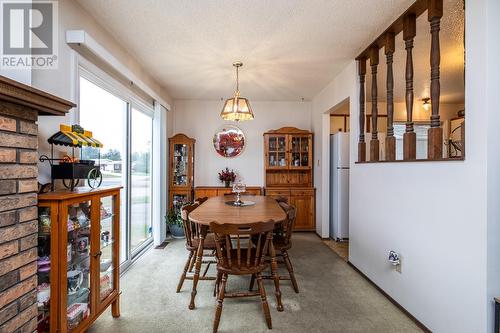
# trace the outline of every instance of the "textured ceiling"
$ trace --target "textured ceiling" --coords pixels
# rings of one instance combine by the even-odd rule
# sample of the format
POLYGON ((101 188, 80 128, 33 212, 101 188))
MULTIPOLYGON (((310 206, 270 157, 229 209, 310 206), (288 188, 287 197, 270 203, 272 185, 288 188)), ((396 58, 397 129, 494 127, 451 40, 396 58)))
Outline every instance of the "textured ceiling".
POLYGON ((236 60, 244 61, 244 65, 240 72, 240 89, 243 96, 255 100, 290 100, 311 99, 333 79, 335 75, 411 4, 412 0, 240 0, 142 0, 78 0, 81 6, 94 16, 111 34, 127 48, 175 99, 211 99, 226 98, 234 92, 234 72, 231 64, 236 60))

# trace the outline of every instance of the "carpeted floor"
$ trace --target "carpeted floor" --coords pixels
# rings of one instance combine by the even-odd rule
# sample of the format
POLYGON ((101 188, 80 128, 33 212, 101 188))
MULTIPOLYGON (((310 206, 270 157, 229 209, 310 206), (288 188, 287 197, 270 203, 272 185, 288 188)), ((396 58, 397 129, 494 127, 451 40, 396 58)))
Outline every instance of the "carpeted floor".
MULTIPOLYGON (((290 252, 300 290, 300 294, 295 294, 288 281, 282 281, 281 288, 285 312, 277 312, 273 284, 271 280, 265 281, 268 298, 270 303, 273 329, 269 331, 266 327, 259 298, 225 299, 219 332, 309 332, 384 332, 422 332, 417 326, 373 287, 327 247, 318 237, 311 233, 296 233, 294 237, 294 247, 290 252)), ((212 295, 214 281, 200 281, 195 310, 188 310, 191 282, 187 279, 180 294, 175 293, 179 275, 187 257, 183 240, 174 240, 163 250, 152 249, 136 262, 133 267, 121 278, 121 317, 113 320, 109 309, 101 316, 88 332, 131 332, 135 333, 176 332, 212 332, 212 325, 215 308, 215 299, 212 295)), ((247 290, 249 279, 230 276, 228 282, 230 290, 239 287, 247 290)))

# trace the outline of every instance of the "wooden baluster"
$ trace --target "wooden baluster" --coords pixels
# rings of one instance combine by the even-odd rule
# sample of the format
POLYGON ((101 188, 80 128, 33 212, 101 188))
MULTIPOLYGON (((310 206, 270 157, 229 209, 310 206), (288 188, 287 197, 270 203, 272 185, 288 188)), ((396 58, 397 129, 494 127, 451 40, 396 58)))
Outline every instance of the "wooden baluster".
POLYGON ((394 136, 393 121, 394 108, 393 91, 394 87, 393 68, 393 54, 395 51, 395 34, 392 32, 388 32, 385 37, 385 50, 387 69, 387 80, 386 84, 387 96, 387 135, 385 140, 386 144, 385 148, 386 150, 386 161, 394 161, 396 158, 396 140, 394 136))
POLYGON ((428 131, 428 159, 442 159, 443 155, 443 132, 440 121, 439 109, 440 99, 440 43, 439 39, 440 21, 443 14, 443 0, 428 0, 428 21, 430 22, 431 42, 430 62, 431 68, 431 108, 432 112, 430 117, 431 123, 431 127, 428 131))
POLYGON ((359 113, 359 131, 358 154, 358 161, 362 162, 366 161, 366 153, 365 130, 365 86, 366 64, 366 60, 367 59, 363 58, 358 60, 358 67, 360 88, 359 103, 360 108, 359 113))
POLYGON ((407 115, 406 130, 403 139, 403 156, 404 160, 412 160, 416 158, 416 133, 414 132, 413 119, 413 102, 414 98, 413 87, 413 64, 412 53, 414 37, 416 36, 416 18, 415 14, 408 14, 403 21, 403 38, 405 42, 405 47, 407 54, 405 79, 406 77, 406 107, 407 115))
POLYGON ((377 95, 378 91, 377 86, 377 68, 379 61, 379 50, 377 46, 373 46, 370 51, 370 62, 372 78, 372 87, 371 91, 372 109, 371 113, 372 125, 372 137, 370 143, 370 161, 379 161, 379 150, 378 129, 378 125, 377 120, 378 116, 377 99, 377 95))

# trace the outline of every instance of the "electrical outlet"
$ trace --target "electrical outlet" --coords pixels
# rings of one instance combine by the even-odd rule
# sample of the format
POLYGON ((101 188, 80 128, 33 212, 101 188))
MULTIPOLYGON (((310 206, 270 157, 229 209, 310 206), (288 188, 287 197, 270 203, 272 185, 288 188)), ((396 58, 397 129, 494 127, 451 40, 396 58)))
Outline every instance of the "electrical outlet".
POLYGON ((403 259, 401 255, 399 258, 399 264, 395 267, 396 271, 397 272, 401 274, 402 274, 402 260, 403 262, 402 258, 403 259))

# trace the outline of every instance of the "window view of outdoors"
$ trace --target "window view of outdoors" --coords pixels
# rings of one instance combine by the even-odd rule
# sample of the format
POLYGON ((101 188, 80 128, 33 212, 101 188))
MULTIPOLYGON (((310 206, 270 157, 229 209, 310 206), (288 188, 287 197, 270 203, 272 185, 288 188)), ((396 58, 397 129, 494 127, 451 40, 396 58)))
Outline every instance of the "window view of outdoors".
POLYGON ((152 202, 151 198, 152 192, 151 167, 152 163, 152 135, 153 121, 151 117, 135 109, 132 109, 131 124, 131 209, 131 249, 133 251, 152 236, 152 217, 151 213, 152 209, 152 202))
MULTIPOLYGON (((84 147, 82 153, 82 158, 95 160, 96 164, 100 163, 100 167, 103 177, 103 181, 100 187, 107 186, 125 186, 126 137, 125 133, 126 123, 127 103, 114 95, 83 78, 80 78, 80 124, 83 128, 92 132, 93 136, 103 144, 103 148, 100 149, 100 159, 98 148, 84 147)), ((122 230, 126 230, 126 200, 125 189, 121 190, 121 222, 122 230)), ((126 247, 126 232, 121 232, 122 238, 121 242, 122 246, 120 257, 122 262, 127 259, 125 251, 126 247)))

